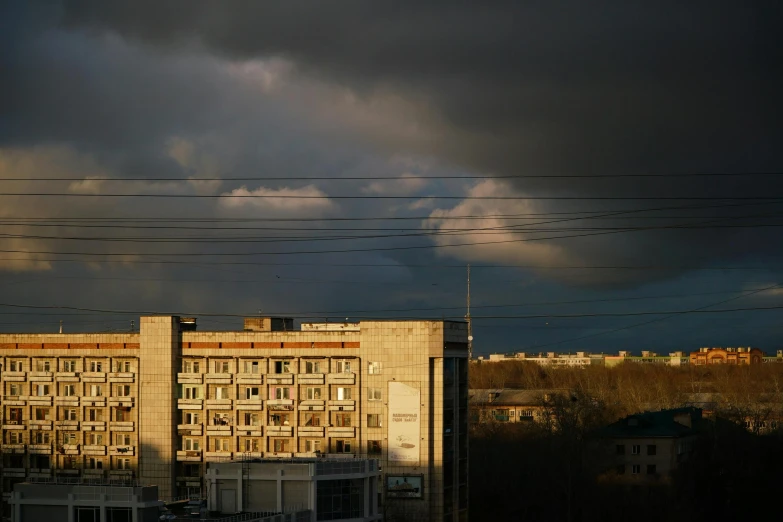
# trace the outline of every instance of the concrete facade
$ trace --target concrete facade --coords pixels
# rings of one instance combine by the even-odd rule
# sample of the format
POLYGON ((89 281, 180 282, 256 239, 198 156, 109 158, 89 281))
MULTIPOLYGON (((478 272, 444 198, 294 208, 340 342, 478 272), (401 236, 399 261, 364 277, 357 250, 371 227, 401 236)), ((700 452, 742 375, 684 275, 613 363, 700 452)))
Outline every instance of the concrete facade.
POLYGON ((381 460, 384 475, 422 483, 420 499, 396 497, 387 504, 410 520, 467 520, 467 371, 467 324, 447 321, 367 321, 345 324, 312 323, 292 332, 288 321, 252 321, 245 331, 202 332, 189 320, 181 325, 177 316, 141 317, 139 334, 0 334, 3 479, 5 488, 28 477, 62 476, 106 478, 132 478, 159 486, 162 498, 204 492, 205 463, 250 457, 311 457, 322 454, 365 455, 381 460), (419 409, 392 415, 390 409, 415 396, 419 409), (389 397, 389 391, 403 389, 410 397, 389 397), (281 324, 283 331, 265 330, 281 324))

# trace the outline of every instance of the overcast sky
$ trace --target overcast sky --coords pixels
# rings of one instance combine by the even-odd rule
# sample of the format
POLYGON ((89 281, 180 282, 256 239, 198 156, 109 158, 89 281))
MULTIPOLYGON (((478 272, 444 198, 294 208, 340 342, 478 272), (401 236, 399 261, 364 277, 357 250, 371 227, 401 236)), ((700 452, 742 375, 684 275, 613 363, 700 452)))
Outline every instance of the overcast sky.
POLYGON ((65 331, 127 330, 142 311, 198 314, 201 329, 239 329, 242 315, 289 314, 311 320, 371 317, 461 317, 465 315, 466 265, 470 262, 476 352, 543 351, 692 350, 704 345, 756 346, 772 353, 783 345, 783 245, 783 81, 780 2, 365 2, 66 1, 34 2, 10 0, 0 10, 0 331, 56 331, 62 318, 65 331), (33 308, 64 305, 85 310, 33 308))

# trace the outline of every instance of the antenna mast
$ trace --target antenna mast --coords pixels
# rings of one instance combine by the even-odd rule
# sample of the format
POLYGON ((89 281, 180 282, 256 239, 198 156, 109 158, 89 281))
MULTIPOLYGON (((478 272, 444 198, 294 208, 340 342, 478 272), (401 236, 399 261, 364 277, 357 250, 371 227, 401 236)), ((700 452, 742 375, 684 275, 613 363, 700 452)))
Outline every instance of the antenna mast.
POLYGON ((473 340, 472 329, 472 324, 470 308, 471 303, 470 284, 470 263, 467 266, 467 295, 466 302, 467 312, 465 317, 467 321, 468 331, 468 356, 469 362, 472 358, 472 344, 473 340))

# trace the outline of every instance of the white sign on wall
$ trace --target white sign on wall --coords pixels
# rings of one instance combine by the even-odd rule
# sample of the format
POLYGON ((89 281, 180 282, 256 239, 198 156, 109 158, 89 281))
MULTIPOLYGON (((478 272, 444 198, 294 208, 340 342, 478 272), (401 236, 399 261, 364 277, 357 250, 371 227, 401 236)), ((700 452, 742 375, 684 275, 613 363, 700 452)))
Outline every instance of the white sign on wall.
POLYGON ((388 410, 389 414, 388 445, 388 461, 418 463, 420 454, 420 394, 419 390, 405 384, 396 382, 389 382, 389 395, 388 410))

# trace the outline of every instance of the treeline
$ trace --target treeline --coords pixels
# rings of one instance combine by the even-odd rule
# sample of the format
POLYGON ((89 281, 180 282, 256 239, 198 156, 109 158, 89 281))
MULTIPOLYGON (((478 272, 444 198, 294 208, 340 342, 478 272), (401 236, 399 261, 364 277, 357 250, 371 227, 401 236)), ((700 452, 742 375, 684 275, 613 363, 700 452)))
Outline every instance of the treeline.
POLYGON ((512 424, 493 422, 471 424, 470 459, 470 517, 472 521, 522 520, 579 522, 646 521, 698 522, 704 520, 779 519, 780 511, 775 495, 780 487, 780 471, 783 467, 783 440, 780 429, 754 433, 743 426, 749 414, 769 415, 770 409, 780 409, 778 384, 783 382, 783 369, 775 365, 752 367, 673 368, 628 364, 615 368, 594 367, 585 370, 545 369, 529 363, 508 362, 476 365, 471 368, 471 386, 475 388, 497 388, 560 389, 569 391, 545 402, 544 422, 512 424), (700 439, 689 459, 671 476, 649 486, 629 481, 605 479, 606 461, 595 448, 594 430, 630 413, 655 407, 679 407, 689 394, 720 394, 723 401, 718 411, 700 427, 700 439))

